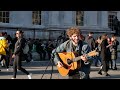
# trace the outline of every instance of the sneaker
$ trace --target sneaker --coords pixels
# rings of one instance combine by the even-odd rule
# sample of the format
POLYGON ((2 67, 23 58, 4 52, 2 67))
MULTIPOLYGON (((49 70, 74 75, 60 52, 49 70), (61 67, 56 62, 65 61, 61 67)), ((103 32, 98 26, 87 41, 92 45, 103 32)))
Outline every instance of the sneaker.
POLYGON ((16 78, 12 78, 10 79, 14 79, 16 78))
POLYGON ((28 76, 28 79, 32 79, 32 73, 31 72, 28 76))
POLYGON ((113 68, 112 70, 117 70, 117 68, 113 68))
POLYGON ((6 70, 9 71, 9 69, 6 70))

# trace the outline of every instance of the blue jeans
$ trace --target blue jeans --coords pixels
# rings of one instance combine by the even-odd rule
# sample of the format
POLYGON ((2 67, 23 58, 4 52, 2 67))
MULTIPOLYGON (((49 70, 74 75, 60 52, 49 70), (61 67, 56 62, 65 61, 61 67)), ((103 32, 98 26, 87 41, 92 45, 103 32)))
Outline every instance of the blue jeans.
POLYGON ((86 65, 84 65, 81 67, 79 72, 81 76, 79 76, 83 79, 89 79, 90 77, 89 78, 90 71, 91 63, 90 63, 86 65), (85 75, 84 76, 84 74, 85 74, 85 75))
POLYGON ((112 67, 113 69, 117 68, 116 65, 116 60, 112 60, 112 67))
POLYGON ((97 56, 93 59, 95 59, 95 66, 99 65, 98 64, 98 62, 101 67, 101 60, 100 56, 97 56))

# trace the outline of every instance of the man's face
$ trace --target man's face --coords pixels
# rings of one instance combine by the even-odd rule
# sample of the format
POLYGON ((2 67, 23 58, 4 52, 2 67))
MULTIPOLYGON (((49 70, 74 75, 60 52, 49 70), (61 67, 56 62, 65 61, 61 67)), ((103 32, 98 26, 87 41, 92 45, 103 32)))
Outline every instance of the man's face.
POLYGON ((69 38, 74 42, 72 43, 78 44, 79 40, 80 40, 80 36, 78 34, 74 34, 69 38))
POLYGON ((18 31, 16 31, 16 36, 18 39, 21 35, 22 34, 18 31))

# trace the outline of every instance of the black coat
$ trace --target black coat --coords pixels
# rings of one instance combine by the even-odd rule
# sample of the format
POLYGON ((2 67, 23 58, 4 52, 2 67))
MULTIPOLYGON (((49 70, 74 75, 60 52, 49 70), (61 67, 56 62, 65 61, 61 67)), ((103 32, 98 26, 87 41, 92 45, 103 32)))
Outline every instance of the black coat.
POLYGON ((17 55, 22 55, 23 53, 23 49, 25 45, 25 39, 23 38, 19 38, 15 44, 14 54, 17 55))
POLYGON ((108 44, 107 39, 106 39, 102 41, 101 46, 101 50, 100 54, 102 61, 106 61, 110 60, 111 56, 110 54, 110 50, 111 49, 107 48, 108 44))

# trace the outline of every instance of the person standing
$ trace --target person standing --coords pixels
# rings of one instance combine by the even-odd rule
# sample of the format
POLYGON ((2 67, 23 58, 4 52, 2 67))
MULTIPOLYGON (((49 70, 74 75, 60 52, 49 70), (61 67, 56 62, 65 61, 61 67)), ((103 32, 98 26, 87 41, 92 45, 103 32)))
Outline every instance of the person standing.
POLYGON ((101 56, 102 66, 100 67, 100 71, 99 69, 98 74, 102 75, 102 71, 103 71, 105 76, 111 76, 108 74, 109 66, 109 58, 107 57, 110 57, 110 51, 109 47, 110 45, 108 43, 108 39, 107 41, 108 35, 106 33, 104 34, 102 34, 101 39, 102 40, 100 45, 101 47, 100 58, 101 56))
POLYGON ((17 69, 22 71, 23 73, 27 74, 29 79, 33 79, 31 77, 32 74, 25 70, 22 66, 22 61, 23 57, 22 59, 23 55, 23 49, 25 45, 25 43, 23 37, 23 31, 22 30, 18 30, 17 32, 16 30, 16 37, 18 38, 16 44, 15 42, 15 47, 14 52, 12 56, 13 59, 14 57, 13 66, 13 77, 10 79, 15 79, 16 78, 17 70, 17 69))
POLYGON ((95 40, 93 36, 95 34, 93 32, 89 32, 88 36, 85 38, 85 42, 87 42, 91 49, 92 50, 96 49, 95 48, 95 40))
MULTIPOLYGON (((82 40, 81 41, 80 35, 81 37, 80 33, 81 35, 80 29, 76 27, 72 27, 68 29, 67 32, 66 32, 69 38, 70 39, 66 41, 61 44, 52 51, 53 59, 53 60, 56 66, 59 66, 57 67, 62 68, 64 64, 63 64, 58 55, 58 53, 66 52, 70 53, 68 52, 76 52, 78 57, 79 56, 80 56, 80 60, 78 62, 77 60, 78 66, 78 68, 74 70, 70 70, 68 74, 68 78, 71 79, 90 79, 89 75, 90 73, 90 67, 91 65, 90 60, 90 56, 89 58, 84 55, 85 54, 90 52, 91 51, 89 45, 82 40), (79 66, 80 64, 80 68, 79 66)), ((71 53, 70 55, 72 55, 71 53)))
POLYGON ((118 54, 117 56, 117 50, 119 43, 119 41, 118 41, 116 36, 114 34, 111 38, 112 44, 110 48, 111 54, 112 67, 110 67, 114 70, 117 70, 116 62, 118 54))

